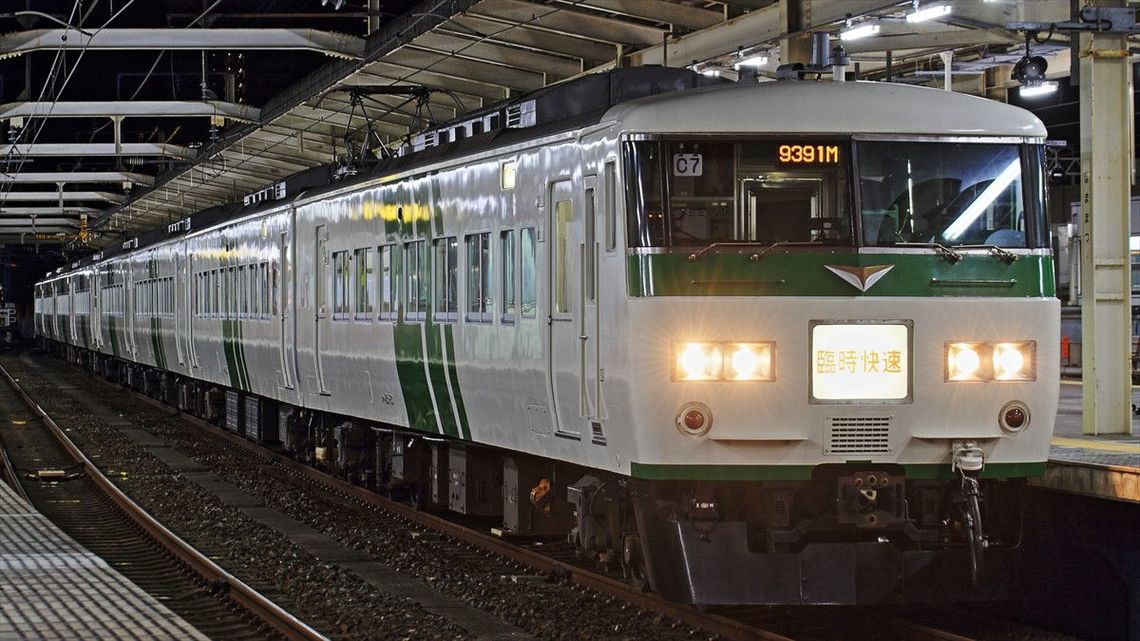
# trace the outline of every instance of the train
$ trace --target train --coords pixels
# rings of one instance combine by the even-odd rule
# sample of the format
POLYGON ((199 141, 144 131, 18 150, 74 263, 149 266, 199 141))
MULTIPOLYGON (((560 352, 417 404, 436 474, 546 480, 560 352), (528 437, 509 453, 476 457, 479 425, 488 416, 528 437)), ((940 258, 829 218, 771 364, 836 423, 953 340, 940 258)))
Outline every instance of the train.
POLYGON ((366 164, 311 169, 226 206, 209 209, 50 273, 35 285, 35 324, 41 342, 87 368, 355 482, 517 537, 564 537, 582 556, 676 602, 698 604, 861 604, 993 597, 1016 572, 1025 481, 1044 472, 1059 392, 1059 315, 1046 214, 1042 122, 1025 110, 977 97, 900 84, 798 80, 726 82, 681 69, 644 67, 593 74, 495 105, 409 137, 395 154, 366 164))

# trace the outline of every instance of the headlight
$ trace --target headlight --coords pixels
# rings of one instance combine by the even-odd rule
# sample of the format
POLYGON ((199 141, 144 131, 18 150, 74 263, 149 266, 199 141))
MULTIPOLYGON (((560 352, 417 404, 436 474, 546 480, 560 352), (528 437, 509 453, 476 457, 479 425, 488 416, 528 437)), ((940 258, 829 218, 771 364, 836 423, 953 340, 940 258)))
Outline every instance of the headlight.
POLYGON ((774 354, 775 344, 770 342, 738 342, 736 343, 678 343, 674 345, 674 380, 685 381, 774 381, 774 354))
POLYGON ((726 376, 730 380, 747 381, 772 380, 772 347, 770 343, 737 343, 729 346, 729 359, 726 376))
POLYGON ((957 343, 948 343, 946 349, 947 364, 946 377, 948 381, 978 381, 991 379, 991 374, 983 361, 983 355, 988 356, 989 351, 985 343, 967 342, 959 342, 957 343))
POLYGON ((1012 341, 995 343, 981 342, 948 342, 945 349, 947 381, 1035 381, 1035 341, 1012 341))
POLYGON ((1021 341, 1019 342, 1005 342, 995 344, 993 350, 993 363, 994 379, 1001 381, 1014 380, 1018 381, 1035 380, 1035 341, 1021 341))
POLYGON ((719 345, 708 343, 684 343, 679 345, 676 361, 677 366, 676 377, 680 380, 697 381, 718 380, 721 374, 723 357, 719 345))

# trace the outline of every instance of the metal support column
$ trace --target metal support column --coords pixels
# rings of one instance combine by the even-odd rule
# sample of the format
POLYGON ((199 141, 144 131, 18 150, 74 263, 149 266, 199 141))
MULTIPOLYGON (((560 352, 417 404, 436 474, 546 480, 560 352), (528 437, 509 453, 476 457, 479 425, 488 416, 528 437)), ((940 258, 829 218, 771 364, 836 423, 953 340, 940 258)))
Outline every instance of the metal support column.
POLYGON ((1083 433, 1088 434, 1128 434, 1131 428, 1130 405, 1130 327, 1129 202, 1134 160, 1132 123, 1133 115, 1131 71, 1126 36, 1121 34, 1081 33, 1080 38, 1080 127, 1082 206, 1081 265, 1083 368, 1083 433))

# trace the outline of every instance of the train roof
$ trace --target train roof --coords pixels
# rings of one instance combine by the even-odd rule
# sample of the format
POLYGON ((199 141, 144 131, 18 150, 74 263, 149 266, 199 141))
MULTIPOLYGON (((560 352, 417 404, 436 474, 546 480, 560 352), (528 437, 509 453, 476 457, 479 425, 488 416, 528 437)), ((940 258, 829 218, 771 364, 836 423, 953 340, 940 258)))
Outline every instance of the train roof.
POLYGON ((871 134, 989 136, 1045 138, 1047 134, 1045 126, 1036 116, 1026 110, 984 98, 930 88, 878 82, 781 81, 753 84, 737 83, 658 95, 615 105, 604 118, 618 121, 625 131, 689 133, 696 131, 803 132, 830 134, 871 134))

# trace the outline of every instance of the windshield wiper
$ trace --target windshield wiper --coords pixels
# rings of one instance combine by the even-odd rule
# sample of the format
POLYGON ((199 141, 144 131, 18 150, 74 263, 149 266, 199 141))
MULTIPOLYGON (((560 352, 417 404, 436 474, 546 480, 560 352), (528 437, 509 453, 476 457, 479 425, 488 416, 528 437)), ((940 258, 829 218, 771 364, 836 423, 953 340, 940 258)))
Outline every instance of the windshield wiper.
POLYGON ((823 244, 816 241, 798 241, 781 240, 770 243, 763 243, 752 241, 720 241, 712 243, 692 253, 688 257, 689 261, 697 261, 705 254, 717 247, 761 247, 758 251, 754 252, 750 257, 750 261, 754 262, 769 251, 779 246, 798 245, 818 245, 823 244))
POLYGON ((952 263, 957 263, 963 258, 962 254, 938 243, 928 242, 905 242, 903 243, 896 243, 892 246, 899 247, 920 247, 933 249, 942 257, 952 263))
POLYGON ((958 245, 956 249, 986 249, 992 255, 1010 264, 1018 260, 1019 256, 1007 250, 995 245, 980 244, 976 245, 958 245))

